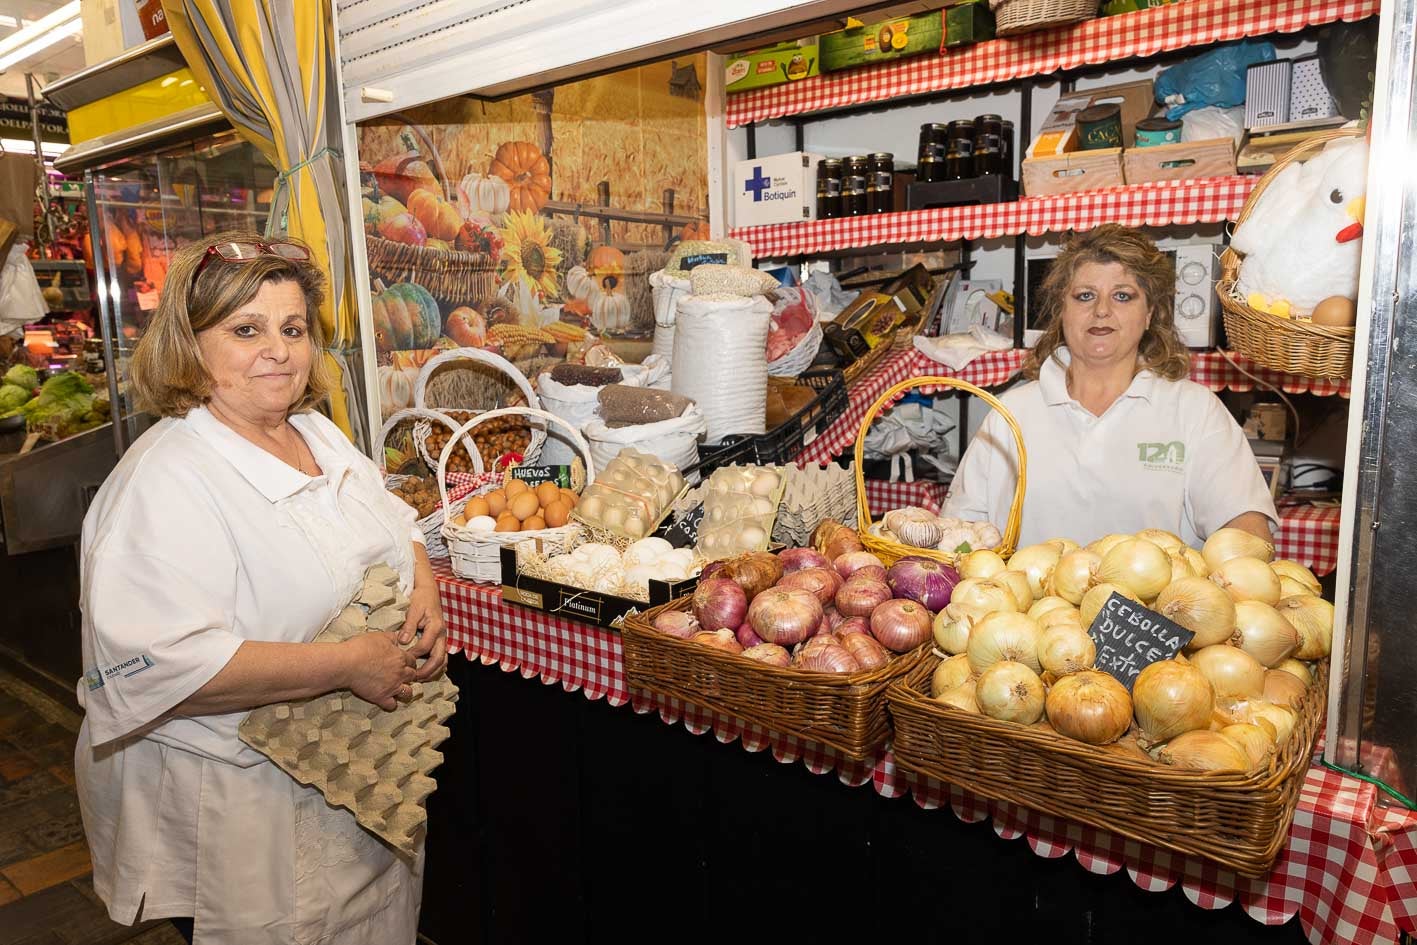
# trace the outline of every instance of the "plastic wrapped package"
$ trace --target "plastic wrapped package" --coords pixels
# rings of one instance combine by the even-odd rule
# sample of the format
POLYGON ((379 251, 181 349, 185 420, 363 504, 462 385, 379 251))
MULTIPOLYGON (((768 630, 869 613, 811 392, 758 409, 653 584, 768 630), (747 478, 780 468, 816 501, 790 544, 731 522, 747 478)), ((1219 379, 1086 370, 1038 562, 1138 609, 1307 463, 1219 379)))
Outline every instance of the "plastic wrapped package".
POLYGON ((1190 58, 1162 71, 1156 79, 1154 88, 1157 100, 1167 106, 1166 117, 1176 119, 1205 106, 1231 107, 1244 104, 1246 96, 1246 70, 1251 65, 1276 60, 1276 50, 1272 43, 1243 40, 1222 45, 1190 58))
POLYGON ((768 376, 765 349, 772 307, 763 297, 711 296, 690 296, 679 302, 670 389, 697 402, 708 424, 706 443, 716 444, 730 434, 756 435, 764 433, 768 376))

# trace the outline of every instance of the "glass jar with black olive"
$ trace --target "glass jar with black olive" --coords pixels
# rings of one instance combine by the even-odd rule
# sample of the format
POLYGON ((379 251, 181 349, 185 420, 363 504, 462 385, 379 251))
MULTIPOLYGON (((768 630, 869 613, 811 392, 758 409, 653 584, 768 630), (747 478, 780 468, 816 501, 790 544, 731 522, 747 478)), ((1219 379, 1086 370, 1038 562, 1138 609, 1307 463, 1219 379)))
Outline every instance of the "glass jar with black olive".
POLYGON ((817 169, 817 219, 834 219, 844 215, 843 198, 843 163, 841 159, 828 158, 819 162, 817 169))
POLYGON ((945 179, 950 180, 965 179, 973 175, 974 122, 965 118, 950 122, 948 129, 948 142, 945 160, 945 179))
POLYGON ((868 206, 871 213, 886 213, 894 210, 894 155, 887 152, 878 152, 870 155, 870 177, 867 182, 868 198, 868 206))

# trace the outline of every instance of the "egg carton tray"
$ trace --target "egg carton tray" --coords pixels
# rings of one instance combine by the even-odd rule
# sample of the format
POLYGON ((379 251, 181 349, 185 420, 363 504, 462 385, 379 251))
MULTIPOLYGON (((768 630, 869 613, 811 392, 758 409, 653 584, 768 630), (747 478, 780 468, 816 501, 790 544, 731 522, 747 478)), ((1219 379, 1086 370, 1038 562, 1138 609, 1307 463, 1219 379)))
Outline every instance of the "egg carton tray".
POLYGON ((856 499, 854 471, 850 468, 831 464, 823 466, 788 467, 788 478, 773 534, 773 539, 789 546, 807 546, 814 531, 820 522, 828 519, 852 526, 856 518, 856 499))
MULTIPOLYGON (((241 741, 268 757, 298 782, 318 789, 331 805, 350 809, 359 824, 406 856, 414 857, 427 829, 426 799, 437 787, 430 773, 444 760, 437 748, 450 734, 444 723, 454 712, 459 690, 444 676, 434 681, 411 684, 413 698, 393 711, 384 710, 345 689, 309 699, 267 705, 251 711, 237 728, 241 741)), ((385 564, 369 568, 362 587, 352 603, 315 637, 315 642, 342 642, 362 632, 400 630, 410 603, 399 591, 397 573, 385 564)))

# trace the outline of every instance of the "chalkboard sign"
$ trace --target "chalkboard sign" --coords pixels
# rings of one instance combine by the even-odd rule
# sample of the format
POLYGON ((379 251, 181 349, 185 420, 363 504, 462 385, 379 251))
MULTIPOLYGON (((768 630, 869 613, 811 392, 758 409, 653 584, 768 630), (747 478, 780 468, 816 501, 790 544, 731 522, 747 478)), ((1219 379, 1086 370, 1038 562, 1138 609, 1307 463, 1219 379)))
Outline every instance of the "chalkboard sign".
POLYGON ((545 482, 552 482, 560 488, 571 489, 571 467, 566 465, 536 466, 523 465, 515 467, 512 471, 513 478, 520 480, 533 487, 545 482))
POLYGON ((1089 633, 1095 644, 1097 652, 1096 668, 1113 676, 1130 690, 1138 674, 1149 664, 1172 658, 1193 639, 1195 633, 1180 626, 1163 616, 1113 591, 1089 627, 1089 633))
POLYGON ((667 526, 660 535, 675 548, 691 547, 696 544, 698 532, 704 513, 703 503, 699 503, 694 509, 677 522, 667 526))

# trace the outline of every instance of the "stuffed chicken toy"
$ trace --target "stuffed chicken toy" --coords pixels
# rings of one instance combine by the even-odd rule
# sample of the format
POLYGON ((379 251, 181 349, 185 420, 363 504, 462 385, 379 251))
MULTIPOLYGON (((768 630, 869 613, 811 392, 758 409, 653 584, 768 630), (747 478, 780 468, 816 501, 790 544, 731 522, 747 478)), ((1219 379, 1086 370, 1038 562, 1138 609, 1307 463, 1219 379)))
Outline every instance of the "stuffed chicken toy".
POLYGON ((1231 246, 1243 256, 1237 278, 1237 290, 1252 308, 1285 317, 1309 317, 1323 301, 1334 298, 1357 299, 1368 153, 1367 142, 1360 138, 1344 138, 1328 144, 1321 152, 1302 163, 1290 164, 1268 182, 1246 219, 1235 228, 1231 246))

